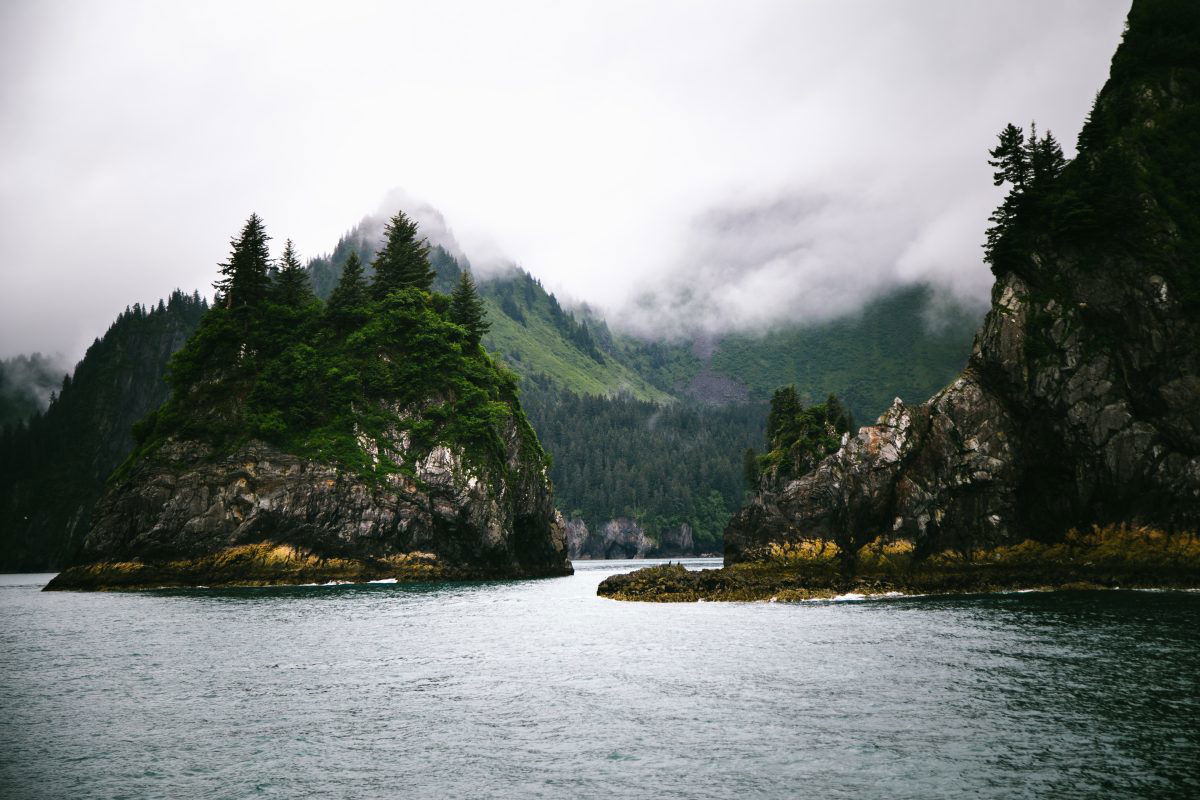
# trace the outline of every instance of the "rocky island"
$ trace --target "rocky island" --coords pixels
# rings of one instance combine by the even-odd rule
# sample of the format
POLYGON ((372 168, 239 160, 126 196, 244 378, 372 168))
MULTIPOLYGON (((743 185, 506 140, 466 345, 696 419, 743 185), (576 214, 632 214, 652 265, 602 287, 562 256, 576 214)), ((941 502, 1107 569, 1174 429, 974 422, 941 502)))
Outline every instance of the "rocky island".
POLYGON ((391 221, 370 282, 354 257, 326 304, 315 298, 289 241, 277 266, 271 262, 263 222, 253 215, 233 242, 229 261, 222 266, 217 301, 170 365, 171 399, 135 426, 136 448, 112 477, 74 561, 46 589, 127 589, 180 586, 245 586, 343 581, 502 578, 571 574, 563 519, 555 508, 548 475, 549 461, 520 406, 515 378, 479 345, 487 324, 470 275, 465 273, 452 297, 432 291, 433 273, 415 223, 400 213, 391 221))
POLYGON ((897 399, 875 424, 852 433, 835 400, 807 409, 785 391, 776 394, 757 491, 726 527, 724 570, 689 573, 677 567, 654 568, 607 579, 599 594, 626 600, 795 599, 846 592, 955 591, 1058 586, 1200 586, 1200 336, 1200 5, 1172 0, 1136 0, 1110 73, 1079 136, 1077 156, 1068 162, 1051 134, 1007 126, 990 154, 997 184, 1011 189, 993 216, 985 251, 996 277, 991 306, 962 375, 922 405, 910 406, 897 399))

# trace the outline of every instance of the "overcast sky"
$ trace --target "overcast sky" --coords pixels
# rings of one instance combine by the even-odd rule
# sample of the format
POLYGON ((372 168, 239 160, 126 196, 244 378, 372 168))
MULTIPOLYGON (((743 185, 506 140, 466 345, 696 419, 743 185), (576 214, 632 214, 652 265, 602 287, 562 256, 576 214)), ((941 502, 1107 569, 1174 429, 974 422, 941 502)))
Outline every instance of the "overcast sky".
POLYGON ((838 315, 899 283, 930 279, 961 297, 984 298, 991 281, 978 247, 999 190, 991 187, 985 152, 1004 123, 1036 120, 1072 145, 1122 31, 1128 0, 669 2, 178 3, 4 0, 0 10, 0 357, 37 350, 77 357, 127 303, 155 301, 175 287, 208 290, 231 237, 252 210, 262 215, 278 245, 291 236, 304 256, 317 255, 397 188, 441 210, 468 255, 479 265, 514 259, 560 294, 604 307, 627 326, 668 334, 697 319, 716 330, 838 315))

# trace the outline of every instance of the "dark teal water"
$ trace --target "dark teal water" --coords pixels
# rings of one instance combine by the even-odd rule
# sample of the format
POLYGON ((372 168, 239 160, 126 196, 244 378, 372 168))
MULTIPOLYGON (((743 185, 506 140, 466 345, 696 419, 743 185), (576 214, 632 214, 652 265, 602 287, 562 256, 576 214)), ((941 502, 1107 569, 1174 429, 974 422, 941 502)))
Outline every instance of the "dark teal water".
POLYGON ((640 564, 580 561, 575 577, 540 581, 419 587, 386 585, 124 594, 37 593, 47 576, 0 576, 0 796, 7 798, 243 798, 247 797, 678 798, 1179 798, 1200 796, 1200 594, 1131 592, 1036 594, 811 603, 647 605, 601 600, 593 594, 601 577, 640 564))

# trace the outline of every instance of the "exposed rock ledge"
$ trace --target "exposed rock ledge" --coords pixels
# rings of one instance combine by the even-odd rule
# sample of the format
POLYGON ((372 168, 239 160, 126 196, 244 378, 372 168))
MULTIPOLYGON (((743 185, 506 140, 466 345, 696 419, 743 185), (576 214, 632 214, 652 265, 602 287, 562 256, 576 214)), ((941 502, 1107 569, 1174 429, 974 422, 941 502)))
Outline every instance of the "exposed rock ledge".
POLYGON ((531 577, 570 574, 564 523, 555 506, 544 468, 523 462, 517 435, 509 437, 509 465, 502 475, 469 469, 459 454, 441 445, 421 457, 401 460, 413 469, 370 480, 330 465, 301 458, 254 440, 227 455, 215 456, 207 445, 173 438, 100 501, 80 556, 46 588, 142 588, 171 585, 255 585, 346 580, 531 577))

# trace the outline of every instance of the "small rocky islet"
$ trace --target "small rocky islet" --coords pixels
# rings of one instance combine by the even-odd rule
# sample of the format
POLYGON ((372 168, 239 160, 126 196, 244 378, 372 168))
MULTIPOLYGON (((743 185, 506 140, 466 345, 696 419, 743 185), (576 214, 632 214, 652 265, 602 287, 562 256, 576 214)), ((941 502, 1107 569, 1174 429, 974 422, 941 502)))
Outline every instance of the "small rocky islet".
POLYGON ((636 600, 801 599, 844 593, 968 592, 1018 588, 1200 586, 1200 311, 1200 199, 1194 182, 1200 173, 1200 13, 1194 3, 1139 0, 1079 140, 1077 157, 1067 162, 1053 137, 1008 126, 991 152, 998 182, 1011 190, 993 217, 986 251, 996 277, 991 304, 963 373, 924 404, 908 406, 898 398, 876 423, 852 432, 835 399, 805 409, 787 389, 776 393, 768 425, 771 452, 760 458, 757 491, 724 530, 725 568, 690 574, 672 565, 609 578, 598 589, 602 596, 636 600))
POLYGON ((288 246, 279 272, 272 275, 263 224, 253 215, 235 240, 214 307, 170 365, 171 399, 136 426, 137 449, 113 476, 75 560, 46 589, 134 589, 179 586, 249 586, 337 581, 509 578, 571 574, 563 519, 554 506, 548 458, 519 406, 515 379, 479 345, 485 322, 469 273, 451 297, 431 291, 432 272, 415 224, 399 213, 390 225, 370 283, 355 258, 325 305, 313 298, 305 274, 288 246))

